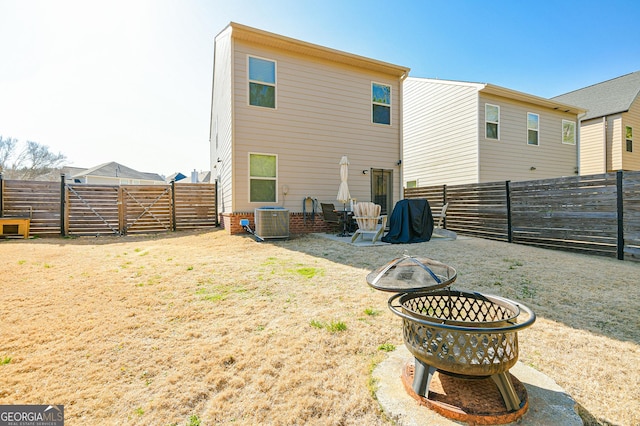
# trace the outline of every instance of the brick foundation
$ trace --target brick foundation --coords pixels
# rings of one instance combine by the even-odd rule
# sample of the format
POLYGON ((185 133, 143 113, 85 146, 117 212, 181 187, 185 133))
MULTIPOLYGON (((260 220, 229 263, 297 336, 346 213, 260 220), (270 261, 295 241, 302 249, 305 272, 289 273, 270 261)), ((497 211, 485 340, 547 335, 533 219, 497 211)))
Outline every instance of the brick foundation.
MULTIPOLYGON (((316 213, 313 219, 310 214, 296 213, 289 213, 289 234, 302 234, 313 233, 338 231, 335 225, 324 222, 323 217, 321 213, 316 213)), ((251 229, 255 230, 254 212, 241 212, 237 213, 221 213, 220 224, 229 234, 242 234, 247 233, 240 224, 241 219, 249 219, 251 229)))

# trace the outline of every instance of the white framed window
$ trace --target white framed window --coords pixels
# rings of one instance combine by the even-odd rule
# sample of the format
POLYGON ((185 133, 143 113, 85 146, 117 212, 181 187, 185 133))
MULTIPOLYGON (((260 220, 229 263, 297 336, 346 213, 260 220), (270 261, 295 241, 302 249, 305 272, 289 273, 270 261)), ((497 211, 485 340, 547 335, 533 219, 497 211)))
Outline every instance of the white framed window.
POLYGON ((500 107, 496 105, 485 103, 485 138, 499 140, 500 131, 499 127, 500 117, 500 107))
POLYGON ((539 115, 534 113, 527 113, 527 144, 530 145, 535 145, 535 146, 539 145, 539 115))
POLYGON ((562 120, 562 143, 567 144, 576 145, 576 123, 572 121, 566 120, 562 120))
POLYGON ((248 77, 249 105, 276 109, 276 62, 271 60, 252 56, 248 56, 248 77))
POLYGON ((249 202, 277 202, 277 155, 273 154, 255 153, 249 153, 249 202))
POLYGON ((406 188, 416 188, 417 186, 417 180, 413 180, 411 181, 407 181, 406 184, 406 188))
POLYGON ((372 82, 372 122, 374 123, 386 125, 391 125, 391 86, 380 83, 372 82))
POLYGON ((632 127, 628 126, 625 126, 625 132, 626 148, 626 152, 633 152, 633 142, 632 127))

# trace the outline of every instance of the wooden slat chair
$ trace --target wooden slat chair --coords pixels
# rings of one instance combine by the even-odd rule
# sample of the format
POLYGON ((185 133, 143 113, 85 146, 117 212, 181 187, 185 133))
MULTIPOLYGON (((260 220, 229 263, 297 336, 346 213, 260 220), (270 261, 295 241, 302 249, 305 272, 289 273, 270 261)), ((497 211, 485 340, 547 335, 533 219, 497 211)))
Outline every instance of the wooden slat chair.
POLYGON ((432 215, 435 221, 437 218, 437 222, 435 224, 434 228, 439 229, 441 230, 444 219, 446 219, 446 211, 448 207, 448 203, 445 203, 442 207, 441 212, 439 213, 432 213, 432 215))
POLYGON ((359 237, 364 239, 364 235, 371 235, 372 243, 375 243, 382 235, 386 227, 387 215, 380 215, 381 206, 370 202, 361 202, 354 205, 354 218, 357 222, 358 228, 352 237, 352 243, 356 242, 359 237))

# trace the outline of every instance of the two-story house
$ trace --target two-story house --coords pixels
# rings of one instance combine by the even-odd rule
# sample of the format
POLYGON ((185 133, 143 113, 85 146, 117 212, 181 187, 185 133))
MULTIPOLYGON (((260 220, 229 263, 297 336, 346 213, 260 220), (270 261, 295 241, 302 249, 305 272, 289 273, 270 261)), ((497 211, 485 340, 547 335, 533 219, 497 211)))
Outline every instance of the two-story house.
MULTIPOLYGON (((256 208, 280 206, 288 209, 291 214, 301 214, 306 199, 335 203, 340 182, 339 163, 343 155, 349 159, 348 185, 351 196, 359 201, 377 201, 388 214, 402 195, 402 179, 400 173, 402 122, 402 82, 409 72, 407 68, 309 43, 231 22, 214 39, 214 61, 210 137, 212 178, 218 181, 219 211, 223 225, 229 232, 242 232, 238 224, 241 217, 250 217, 256 208)), ((303 228, 291 232, 306 232, 303 228)))
POLYGON ((579 105, 587 110, 586 114, 580 117, 579 134, 579 159, 581 175, 596 174, 619 170, 640 170, 640 109, 640 71, 625 75, 552 98, 553 101, 564 102, 579 105))
POLYGON ((577 171, 577 153, 576 144, 577 116, 585 111, 581 108, 490 84, 410 77, 405 80, 403 102, 404 123, 403 152, 404 180, 407 187, 449 184, 463 184, 510 180, 530 180, 574 175, 577 171))

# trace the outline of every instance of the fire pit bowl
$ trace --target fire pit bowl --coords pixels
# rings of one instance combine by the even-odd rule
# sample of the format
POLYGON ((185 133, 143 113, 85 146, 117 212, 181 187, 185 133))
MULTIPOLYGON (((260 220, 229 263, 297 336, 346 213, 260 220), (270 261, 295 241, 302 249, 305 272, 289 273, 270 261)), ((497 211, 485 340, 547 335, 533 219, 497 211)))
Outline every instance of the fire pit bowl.
POLYGON ((435 292, 397 294, 391 297, 388 302, 390 310, 403 319, 403 331, 404 341, 408 349, 417 359, 439 370, 455 374, 474 376, 489 376, 507 371, 517 362, 518 356, 517 331, 531 325, 535 320, 535 314, 525 306, 500 297, 471 292, 448 290, 440 290, 435 292), (520 323, 514 322, 523 310, 527 314, 527 320, 520 323))
POLYGON ((403 336, 406 347, 414 355, 415 364, 412 388, 417 395, 427 398, 431 380, 436 371, 445 374, 466 379, 482 379, 490 377, 496 384, 508 411, 522 411, 525 403, 517 394, 507 372, 518 361, 518 345, 517 332, 532 325, 536 318, 534 312, 526 306, 502 297, 460 290, 454 290, 449 287, 457 278, 456 270, 449 266, 428 258, 418 258, 404 255, 375 270, 367 276, 367 283, 375 289, 397 293, 388 299, 389 310, 403 319, 403 336))
POLYGON ((519 410, 523 402, 518 396, 508 375, 508 370, 517 362, 518 354, 517 331, 530 326, 535 320, 535 314, 527 307, 504 298, 473 292, 457 291, 446 289, 430 292, 399 293, 391 297, 388 302, 389 309, 403 319, 403 335, 405 344, 415 358, 415 372, 412 386, 417 395, 427 397, 430 383, 436 370, 453 376, 484 378, 491 377, 496 384, 503 398, 507 409, 513 411, 519 410), (515 322, 523 310, 528 316, 522 323, 515 322))

